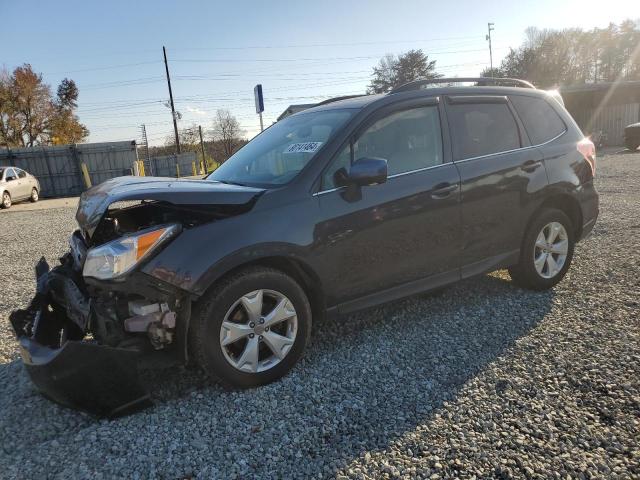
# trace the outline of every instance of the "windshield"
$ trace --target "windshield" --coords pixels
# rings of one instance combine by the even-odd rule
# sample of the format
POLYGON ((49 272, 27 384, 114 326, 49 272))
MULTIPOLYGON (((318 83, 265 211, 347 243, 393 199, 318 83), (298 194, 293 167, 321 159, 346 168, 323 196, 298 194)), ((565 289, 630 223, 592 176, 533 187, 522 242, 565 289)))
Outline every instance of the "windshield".
POLYGON ((293 179, 309 162, 321 148, 345 123, 357 109, 336 109, 300 114, 285 118, 272 126, 259 135, 237 152, 207 177, 208 180, 252 186, 262 186, 266 187, 283 185, 293 179))

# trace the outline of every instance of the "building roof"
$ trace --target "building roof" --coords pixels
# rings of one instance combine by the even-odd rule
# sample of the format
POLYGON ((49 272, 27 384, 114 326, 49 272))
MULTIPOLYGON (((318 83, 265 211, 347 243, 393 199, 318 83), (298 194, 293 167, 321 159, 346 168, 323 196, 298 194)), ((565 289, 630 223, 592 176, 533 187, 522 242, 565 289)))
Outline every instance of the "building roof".
POLYGON ((294 104, 290 105, 278 116, 277 121, 279 121, 289 116, 312 107, 317 104, 294 104))
POLYGON ((607 82, 584 84, 563 86, 559 88, 561 93, 587 92, 606 91, 611 89, 628 88, 640 88, 640 81, 623 81, 619 82, 607 82))
POLYGON ((619 82, 605 82, 592 84, 570 85, 559 89, 567 107, 570 111, 582 108, 590 108, 607 105, 620 105, 636 103, 640 103, 640 81, 623 81, 619 82))

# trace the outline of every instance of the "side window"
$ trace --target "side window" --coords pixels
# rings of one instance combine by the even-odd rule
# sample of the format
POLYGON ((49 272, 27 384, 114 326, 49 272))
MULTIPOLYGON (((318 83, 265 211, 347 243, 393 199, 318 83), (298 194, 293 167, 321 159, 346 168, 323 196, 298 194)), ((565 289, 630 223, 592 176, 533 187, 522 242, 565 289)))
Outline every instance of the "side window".
POLYGON ((437 106, 428 106, 395 112, 376 121, 351 144, 346 145, 337 155, 323 177, 321 189, 325 190, 342 186, 341 180, 349 169, 351 163, 351 159, 356 160, 362 157, 374 157, 383 158, 388 161, 388 176, 407 172, 437 165, 442 163, 442 144, 439 115, 437 106))
POLYGON ((17 178, 17 176, 13 168, 8 168, 6 172, 5 179, 7 180, 12 177, 15 178, 17 178))
POLYGON ((451 134, 454 160, 459 160, 516 149, 521 146, 517 124, 507 104, 503 103, 464 103, 448 105, 448 118, 451 134))
POLYGON ((513 95, 510 99, 517 113, 520 118, 529 137, 533 145, 541 144, 561 134, 566 130, 566 126, 555 110, 544 99, 520 95, 513 95))
POLYGON ((16 168, 13 170, 15 170, 19 178, 25 178, 26 176, 26 172, 20 169, 16 168))

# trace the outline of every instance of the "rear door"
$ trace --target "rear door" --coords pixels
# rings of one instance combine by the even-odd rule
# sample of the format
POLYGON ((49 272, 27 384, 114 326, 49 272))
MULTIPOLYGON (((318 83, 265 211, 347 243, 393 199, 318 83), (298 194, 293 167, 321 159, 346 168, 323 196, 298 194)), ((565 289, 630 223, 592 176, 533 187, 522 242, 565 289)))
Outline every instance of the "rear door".
POLYGON ((462 241, 461 259, 463 276, 469 276, 517 261, 519 249, 527 219, 524 213, 547 183, 547 179, 540 151, 532 147, 515 113, 506 96, 451 96, 447 98, 446 107, 449 128, 451 135, 453 159, 460 172, 462 187, 461 197, 462 241))
POLYGON ((320 190, 317 195, 322 218, 316 229, 316 242, 320 246, 318 264, 323 271, 320 276, 329 279, 330 303, 339 303, 410 282, 431 277, 450 281, 459 278, 458 252, 460 235, 459 199, 460 179, 456 168, 443 153, 443 140, 437 99, 422 99, 409 105, 388 107, 369 118, 333 159, 323 176, 320 190), (349 168, 351 163, 361 157, 381 157, 388 161, 388 179, 386 183, 357 189, 341 187, 339 179, 349 168))

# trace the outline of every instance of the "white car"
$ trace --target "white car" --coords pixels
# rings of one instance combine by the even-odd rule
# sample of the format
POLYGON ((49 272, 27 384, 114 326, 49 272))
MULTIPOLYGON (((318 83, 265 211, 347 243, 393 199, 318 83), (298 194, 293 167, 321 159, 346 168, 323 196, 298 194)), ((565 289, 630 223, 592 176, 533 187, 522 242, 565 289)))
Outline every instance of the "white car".
POLYGON ((38 202, 40 191, 40 186, 39 182, 34 176, 19 168, 7 166, 0 166, 0 208, 10 208, 12 203, 28 199, 32 202, 38 202))

